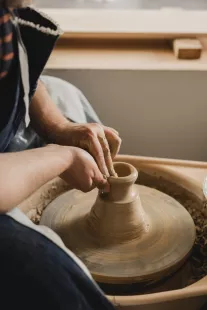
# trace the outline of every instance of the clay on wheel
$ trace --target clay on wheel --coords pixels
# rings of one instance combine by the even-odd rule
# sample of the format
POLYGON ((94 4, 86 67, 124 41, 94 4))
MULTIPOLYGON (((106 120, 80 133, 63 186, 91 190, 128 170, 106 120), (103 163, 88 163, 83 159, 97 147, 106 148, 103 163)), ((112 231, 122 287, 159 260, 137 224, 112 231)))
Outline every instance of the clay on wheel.
POLYGON ((86 265, 97 282, 117 284, 124 284, 157 281, 177 270, 187 258, 195 241, 195 227, 192 218, 182 205, 171 197, 157 190, 143 186, 134 184, 138 175, 137 171, 133 166, 123 163, 115 163, 115 169, 119 177, 110 179, 111 190, 109 194, 99 195, 97 189, 85 194, 76 190, 69 191, 55 199, 44 212, 40 223, 48 226, 58 233, 67 247, 73 251, 86 265))

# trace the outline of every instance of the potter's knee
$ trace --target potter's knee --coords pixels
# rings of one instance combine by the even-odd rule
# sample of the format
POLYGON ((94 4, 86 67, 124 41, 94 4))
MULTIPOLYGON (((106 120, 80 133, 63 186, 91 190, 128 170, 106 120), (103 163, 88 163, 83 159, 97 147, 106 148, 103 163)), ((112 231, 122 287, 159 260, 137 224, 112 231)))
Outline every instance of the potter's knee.
POLYGON ((43 76, 41 78, 47 89, 52 99, 56 105, 60 110, 64 116, 74 122, 79 123, 102 123, 90 103, 81 90, 76 87, 68 82, 56 77, 43 76))
POLYGON ((75 86, 69 82, 61 78, 56 77, 52 76, 47 76, 43 75, 45 76, 41 76, 41 80, 46 87, 49 91, 49 92, 54 91, 59 92, 63 94, 72 94, 78 96, 79 96, 83 95, 80 89, 79 89, 75 86))

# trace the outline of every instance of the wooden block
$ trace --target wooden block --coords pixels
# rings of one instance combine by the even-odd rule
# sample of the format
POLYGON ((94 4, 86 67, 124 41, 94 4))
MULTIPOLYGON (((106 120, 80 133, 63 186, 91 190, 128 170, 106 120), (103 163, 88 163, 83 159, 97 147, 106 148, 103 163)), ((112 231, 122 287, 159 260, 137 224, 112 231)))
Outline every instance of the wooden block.
POLYGON ((201 42, 197 39, 175 39, 173 42, 173 49, 175 56, 179 59, 199 59, 201 56, 202 51, 202 47, 201 42))

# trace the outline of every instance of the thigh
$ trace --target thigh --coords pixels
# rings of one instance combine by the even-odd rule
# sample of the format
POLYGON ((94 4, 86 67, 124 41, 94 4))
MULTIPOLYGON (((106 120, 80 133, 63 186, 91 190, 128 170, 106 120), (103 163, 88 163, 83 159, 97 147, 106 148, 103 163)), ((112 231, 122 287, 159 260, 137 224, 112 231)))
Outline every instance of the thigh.
POLYGON ((76 123, 101 123, 99 118, 94 110, 92 106, 82 92, 77 88, 73 85, 59 78, 48 76, 42 76, 41 81, 43 82, 53 101, 61 111, 64 116, 72 121, 76 123))
POLYGON ((114 309, 101 292, 85 274, 81 269, 65 252, 44 236, 33 230, 17 222, 13 219, 6 215, 0 215, 0 245, 1 305, 5 305, 4 309, 10 310, 15 308, 23 310, 30 309, 30 310, 37 309, 63 310, 68 309, 74 310, 78 309, 91 310, 114 309))

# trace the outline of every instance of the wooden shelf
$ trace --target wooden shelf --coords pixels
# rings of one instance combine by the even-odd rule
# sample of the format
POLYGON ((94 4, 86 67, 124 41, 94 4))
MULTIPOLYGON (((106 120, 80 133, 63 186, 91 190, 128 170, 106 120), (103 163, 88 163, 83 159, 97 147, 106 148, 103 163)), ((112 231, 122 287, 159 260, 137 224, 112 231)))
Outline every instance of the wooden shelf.
POLYGON ((142 43, 134 41, 125 43, 115 43, 111 44, 102 42, 88 43, 85 42, 79 43, 71 41, 70 44, 57 46, 47 64, 47 69, 80 69, 125 70, 192 70, 207 71, 207 55, 206 40, 203 40, 204 49, 201 58, 197 60, 177 60, 172 50, 167 41, 149 41, 145 43, 142 43))

